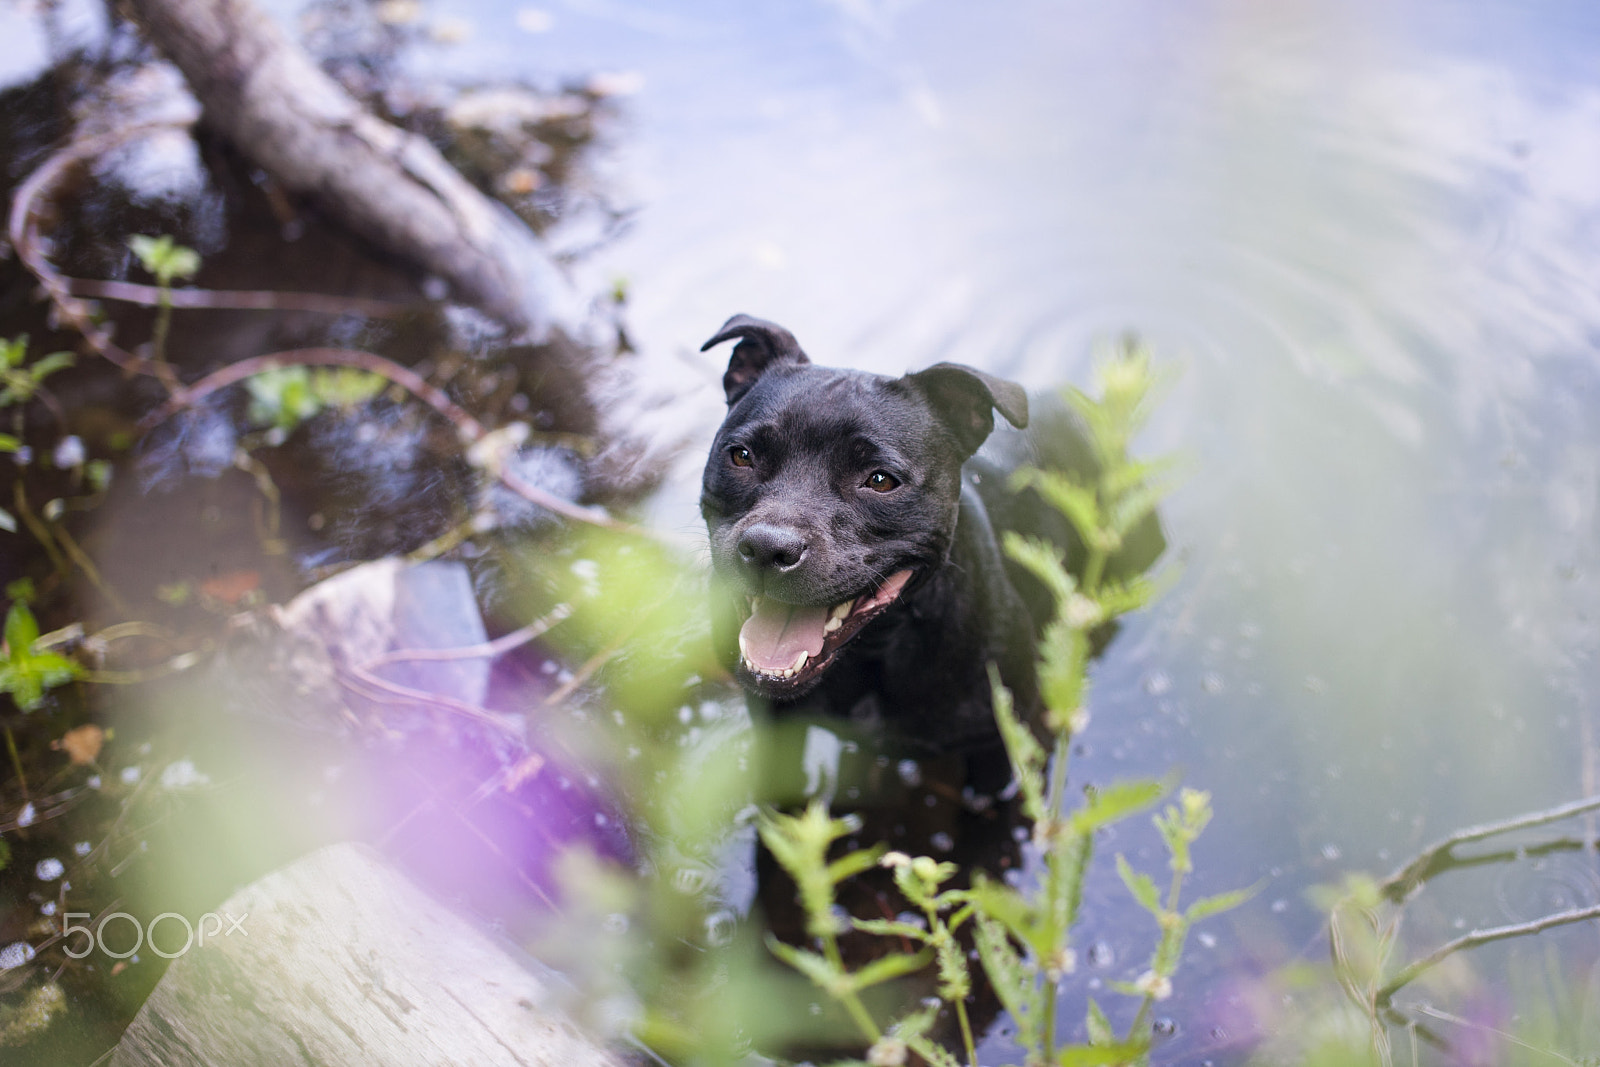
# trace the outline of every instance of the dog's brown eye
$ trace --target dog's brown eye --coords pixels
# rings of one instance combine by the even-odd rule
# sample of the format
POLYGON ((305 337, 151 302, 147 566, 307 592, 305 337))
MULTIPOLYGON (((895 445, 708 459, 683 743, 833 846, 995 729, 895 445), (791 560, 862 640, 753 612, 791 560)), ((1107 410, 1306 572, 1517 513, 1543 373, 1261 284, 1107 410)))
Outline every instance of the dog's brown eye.
POLYGON ((891 475, 882 471, 877 471, 870 475, 865 484, 869 488, 877 492, 886 493, 898 487, 900 483, 891 475))
POLYGON ((747 448, 736 446, 731 448, 729 452, 731 461, 735 466, 742 467, 749 467, 753 465, 753 457, 751 453, 747 448))

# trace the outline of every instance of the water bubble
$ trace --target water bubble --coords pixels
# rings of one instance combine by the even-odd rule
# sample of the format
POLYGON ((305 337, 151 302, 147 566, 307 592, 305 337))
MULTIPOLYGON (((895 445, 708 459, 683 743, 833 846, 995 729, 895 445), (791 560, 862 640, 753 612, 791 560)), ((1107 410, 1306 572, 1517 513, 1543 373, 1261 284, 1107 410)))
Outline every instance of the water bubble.
POLYGON ((938 831, 931 835, 929 839, 930 843, 934 849, 940 852, 948 852, 952 850, 954 846, 954 842, 950 834, 944 831, 938 831))
POLYGON ((137 765, 131 765, 124 768, 120 773, 120 779, 123 784, 130 785, 136 784, 139 780, 141 776, 141 768, 137 765))
POLYGON ((629 917, 623 913, 613 913, 606 916, 602 922, 602 928, 605 932, 613 934, 626 933, 630 925, 629 917))
POLYGON ((1225 684, 1222 678, 1217 672, 1211 671, 1204 674, 1201 680, 1201 688, 1210 695, 1218 695, 1225 689, 1225 684))
POLYGON ((52 916, 56 914, 57 910, 57 905, 55 901, 46 901, 41 905, 40 910, 41 914, 47 916, 52 916))
POLYGON ((59 859, 52 857, 38 861, 35 869, 36 877, 42 881, 54 881, 60 878, 65 872, 65 866, 59 859))
POLYGON ((1148 695, 1159 696, 1165 694, 1171 689, 1172 683, 1170 676, 1163 670, 1158 669, 1147 674, 1142 686, 1148 695))
POLYGON ((1335 844, 1330 843, 1323 846, 1321 850, 1321 854, 1324 859, 1331 862, 1339 860, 1342 854, 1340 848, 1335 844))
POLYGON ((82 439, 75 435, 68 435, 60 440, 55 447, 52 458, 55 466, 61 469, 72 469, 82 465, 88 457, 82 439))
POLYGON ((1216 936, 1208 932, 1202 932, 1197 935, 1197 940, 1202 947, 1209 949, 1215 948, 1218 942, 1216 936))
POLYGON ((1281 914, 1287 911, 1289 905, 1286 899, 1280 898, 1271 902, 1270 909, 1274 914, 1281 914))
POLYGON ((895 769, 902 783, 908 787, 915 787, 921 784, 922 776, 920 765, 914 760, 906 759, 898 762, 895 769))
POLYGON ((37 814, 35 806, 31 801, 26 803, 17 816, 17 827, 22 828, 30 826, 37 820, 37 814))
POLYGON ((725 909, 710 914, 705 921, 705 937, 707 944, 713 947, 720 947, 729 944, 732 940, 737 928, 737 917, 731 910, 725 909))
POLYGON ((1177 1032, 1177 1023, 1173 1019, 1166 1017, 1159 1017, 1152 1022, 1152 1033, 1157 1037, 1170 1037, 1177 1032))
POLYGON ((1108 942, 1101 940, 1091 944, 1085 953, 1086 962, 1092 967, 1099 968, 1110 968, 1115 962, 1115 951, 1108 942))

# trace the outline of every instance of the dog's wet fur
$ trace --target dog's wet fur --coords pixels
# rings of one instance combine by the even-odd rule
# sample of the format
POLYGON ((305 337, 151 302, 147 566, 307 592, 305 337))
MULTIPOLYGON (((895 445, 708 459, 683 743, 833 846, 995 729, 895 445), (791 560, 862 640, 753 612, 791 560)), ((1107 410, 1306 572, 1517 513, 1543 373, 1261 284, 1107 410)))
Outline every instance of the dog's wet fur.
MULTIPOLYGON (((1032 413, 1023 388, 970 367, 946 362, 899 378, 812 364, 790 331, 765 320, 736 314, 702 348, 737 339, 723 382, 729 410, 710 450, 700 497, 718 586, 712 632, 720 658, 752 696, 775 713, 845 718, 910 752, 981 751, 998 743, 986 666, 994 662, 1025 720, 1037 725, 1036 640, 1055 608, 1049 592, 1000 548, 1002 529, 1042 537, 1058 545, 1071 570, 1082 566, 1085 550, 1069 523, 1031 489, 1011 489, 1008 475, 1025 463, 1093 479, 1096 459, 1075 416, 1057 402, 1032 413), (996 414, 1015 429, 995 432, 996 414)), ((1106 569, 1110 578, 1141 572, 1165 550, 1160 525, 1152 514, 1128 539, 1106 569)))

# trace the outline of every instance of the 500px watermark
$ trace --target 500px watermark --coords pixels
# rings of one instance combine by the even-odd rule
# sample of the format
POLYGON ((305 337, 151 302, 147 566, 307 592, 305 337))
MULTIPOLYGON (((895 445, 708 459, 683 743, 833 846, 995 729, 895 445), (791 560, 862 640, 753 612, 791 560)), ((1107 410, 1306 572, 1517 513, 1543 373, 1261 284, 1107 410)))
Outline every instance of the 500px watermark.
MULTIPOLYGON (((96 925, 74 924, 74 919, 91 919, 92 912, 66 912, 62 934, 64 951, 70 958, 81 959, 87 956, 97 947, 105 955, 115 959, 127 959, 147 945, 151 952, 166 959, 175 959, 196 945, 203 947, 207 939, 230 936, 236 933, 249 936, 243 925, 249 913, 237 917, 227 914, 205 913, 195 925, 181 914, 169 912, 155 916, 146 926, 136 917, 125 912, 117 912, 104 916, 96 925), (157 944, 157 931, 163 922, 168 923, 168 933, 175 933, 172 923, 180 924, 185 935, 182 946, 171 952, 157 944), (125 920, 132 928, 132 947, 122 947, 123 937, 114 938, 117 948, 108 946, 105 933, 115 920, 125 920), (86 940, 75 945, 69 942, 73 934, 83 934, 86 940)), ((167 942, 168 934, 161 939, 167 942)))

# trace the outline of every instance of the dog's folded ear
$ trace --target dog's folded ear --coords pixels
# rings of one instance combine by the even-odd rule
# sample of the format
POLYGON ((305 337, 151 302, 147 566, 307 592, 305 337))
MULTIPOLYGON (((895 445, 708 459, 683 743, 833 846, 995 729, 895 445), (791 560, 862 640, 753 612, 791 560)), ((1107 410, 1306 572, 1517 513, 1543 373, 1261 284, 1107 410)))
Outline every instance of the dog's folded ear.
POLYGON ((1028 425, 1028 402, 1025 390, 1017 384, 961 364, 939 363, 923 371, 907 376, 906 380, 925 395, 935 411, 948 427, 967 456, 976 452, 994 429, 993 411, 998 410, 1010 424, 1021 430, 1028 425))
POLYGON ((713 337, 700 348, 702 352, 733 338, 742 338, 733 350, 723 382, 728 405, 732 405, 773 365, 789 362, 801 364, 810 362, 791 332, 775 323, 739 313, 730 318, 713 337))

